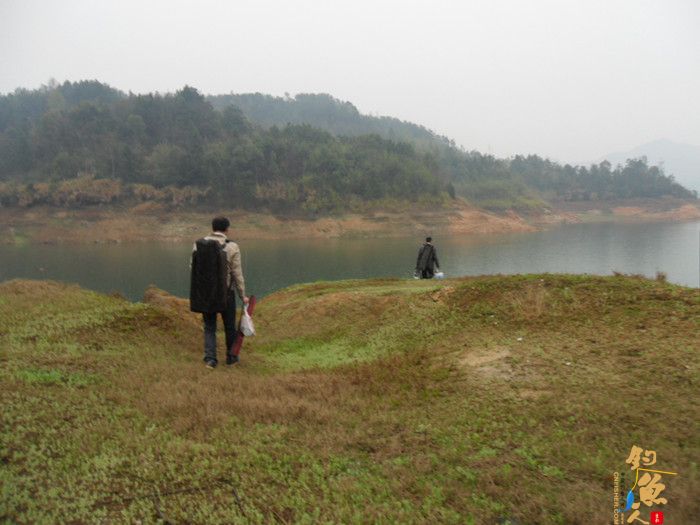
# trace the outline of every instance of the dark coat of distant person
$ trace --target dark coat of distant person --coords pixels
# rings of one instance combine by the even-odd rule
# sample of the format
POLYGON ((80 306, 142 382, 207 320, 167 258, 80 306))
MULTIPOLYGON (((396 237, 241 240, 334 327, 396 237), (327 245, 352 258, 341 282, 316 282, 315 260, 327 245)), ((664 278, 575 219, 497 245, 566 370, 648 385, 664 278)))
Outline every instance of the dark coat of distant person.
POLYGON ((423 279, 433 278, 437 269, 439 272, 439 263, 435 246, 432 243, 432 237, 427 237, 425 242, 419 250, 415 270, 415 275, 423 279))

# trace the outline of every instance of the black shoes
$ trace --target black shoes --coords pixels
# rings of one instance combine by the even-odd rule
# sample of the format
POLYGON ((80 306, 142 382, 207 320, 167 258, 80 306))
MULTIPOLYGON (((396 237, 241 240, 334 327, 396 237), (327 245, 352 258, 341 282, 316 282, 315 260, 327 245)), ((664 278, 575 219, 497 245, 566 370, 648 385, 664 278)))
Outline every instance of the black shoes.
MULTIPOLYGON (((236 365, 240 361, 238 356, 230 356, 232 357, 227 357, 226 362, 226 366, 231 366, 236 365)), ((205 364, 206 368, 212 370, 216 368, 217 364, 216 362, 212 361, 205 361, 205 364)))

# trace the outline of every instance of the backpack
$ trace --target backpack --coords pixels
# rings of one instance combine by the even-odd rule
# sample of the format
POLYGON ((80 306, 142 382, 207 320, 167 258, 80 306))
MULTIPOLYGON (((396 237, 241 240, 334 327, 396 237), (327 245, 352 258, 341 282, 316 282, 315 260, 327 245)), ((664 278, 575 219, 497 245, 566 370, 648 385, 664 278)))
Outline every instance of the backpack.
POLYGON ((226 310, 228 294, 227 278, 228 272, 228 266, 227 255, 222 244, 216 240, 203 238, 196 241, 196 249, 192 255, 190 294, 190 308, 192 312, 209 313, 222 312, 226 310))

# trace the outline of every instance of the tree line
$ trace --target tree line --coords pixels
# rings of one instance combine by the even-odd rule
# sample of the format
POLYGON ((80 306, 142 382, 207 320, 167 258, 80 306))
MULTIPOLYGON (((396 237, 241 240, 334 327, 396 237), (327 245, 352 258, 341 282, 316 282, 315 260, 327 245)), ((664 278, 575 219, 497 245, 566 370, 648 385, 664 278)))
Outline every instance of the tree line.
POLYGON ((215 109, 222 110, 229 106, 237 106, 249 120, 266 128, 274 126, 282 127, 291 124, 307 124, 324 130, 336 136, 353 136, 376 134, 384 138, 395 141, 409 142, 419 147, 454 146, 454 142, 446 137, 439 135, 420 125, 385 116, 376 117, 362 114, 352 103, 340 100, 327 94, 298 94, 294 96, 276 97, 259 93, 212 95, 205 97, 215 109))
POLYGON ((502 159, 456 148, 450 141, 414 124, 362 115, 353 106, 324 95, 305 95, 283 99, 259 95, 206 97, 190 86, 171 94, 127 94, 94 80, 48 85, 36 90, 20 89, 0 97, 0 206, 48 204, 70 206, 153 200, 176 205, 221 204, 283 212, 325 213, 355 209, 380 200, 439 202, 459 196, 491 209, 536 208, 551 198, 574 200, 672 196, 687 198, 697 197, 644 159, 630 160, 623 166, 612 167, 607 163, 586 167, 564 166, 534 155, 502 159))

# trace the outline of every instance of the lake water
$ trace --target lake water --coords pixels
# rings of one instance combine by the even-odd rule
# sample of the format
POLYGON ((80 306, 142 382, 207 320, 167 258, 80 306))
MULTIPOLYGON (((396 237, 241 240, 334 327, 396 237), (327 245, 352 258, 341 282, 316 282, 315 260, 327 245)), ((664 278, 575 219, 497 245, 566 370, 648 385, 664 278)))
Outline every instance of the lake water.
MULTIPOLYGON (((434 239, 443 271, 448 278, 465 275, 558 272, 609 275, 614 271, 654 276, 657 271, 665 272, 671 282, 697 287, 700 279, 700 222, 692 223, 608 224, 586 224, 566 225, 535 233, 482 236, 456 236, 434 239)), ((186 297, 189 292, 189 256, 192 244, 124 243, 120 244, 0 246, 0 281, 16 278, 50 279, 77 283, 85 287, 104 292, 118 291, 132 300, 140 300, 146 287, 151 283, 176 295, 186 297)), ((417 236, 408 239, 250 240, 240 242, 248 293, 263 296, 291 284, 324 280, 392 276, 411 279, 417 251, 423 239, 417 236)))

